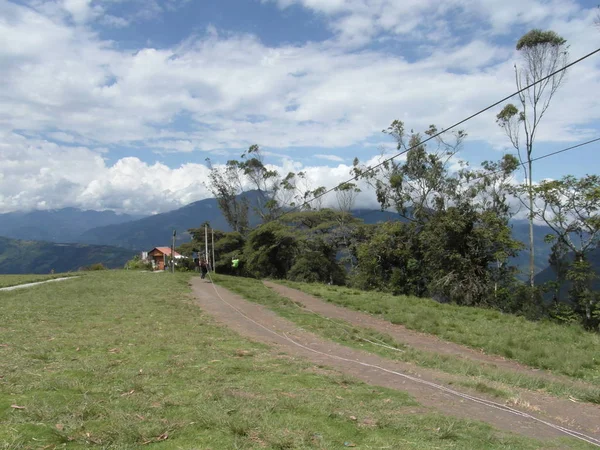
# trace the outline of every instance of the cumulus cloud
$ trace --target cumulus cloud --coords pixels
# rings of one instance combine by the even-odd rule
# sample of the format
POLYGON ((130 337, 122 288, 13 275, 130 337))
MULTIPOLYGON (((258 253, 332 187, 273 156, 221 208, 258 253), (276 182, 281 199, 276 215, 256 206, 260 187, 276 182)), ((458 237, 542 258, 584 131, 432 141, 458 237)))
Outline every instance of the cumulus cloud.
POLYGON ((16 210, 51 209, 69 206, 100 210, 110 209, 120 212, 147 214, 167 211, 210 196, 205 184, 209 168, 200 164, 184 164, 177 168, 172 169, 161 163, 148 164, 135 157, 121 158, 112 165, 107 163, 102 153, 85 147, 63 146, 48 141, 28 139, 16 133, 0 133, 0 212, 7 212, 16 210))

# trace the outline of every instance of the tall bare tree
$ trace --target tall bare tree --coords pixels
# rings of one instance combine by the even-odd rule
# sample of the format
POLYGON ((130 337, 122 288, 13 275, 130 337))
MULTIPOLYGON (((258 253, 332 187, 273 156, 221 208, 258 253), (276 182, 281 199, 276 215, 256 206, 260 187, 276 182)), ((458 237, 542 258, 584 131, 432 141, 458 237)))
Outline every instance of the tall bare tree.
MULTIPOLYGON (((532 159, 534 144, 540 124, 555 94, 565 79, 566 69, 519 93, 520 109, 512 104, 507 104, 497 116, 497 123, 503 128, 517 152, 525 171, 527 200, 524 204, 529 212, 529 276, 530 286, 534 287, 535 266, 534 231, 534 220, 536 213, 534 204, 532 159), (520 139, 521 131, 526 137, 523 143, 520 139)), ((515 64, 515 79, 518 91, 547 77, 567 65, 568 57, 568 47, 565 39, 552 31, 545 31, 534 29, 522 36, 517 43, 516 48, 521 54, 521 66, 515 64)))

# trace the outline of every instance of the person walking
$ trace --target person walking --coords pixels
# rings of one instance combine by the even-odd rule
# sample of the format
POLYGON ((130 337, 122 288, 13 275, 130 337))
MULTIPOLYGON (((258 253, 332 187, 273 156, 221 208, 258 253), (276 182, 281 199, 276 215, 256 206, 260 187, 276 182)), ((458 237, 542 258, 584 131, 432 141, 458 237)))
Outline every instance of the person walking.
POLYGON ((202 259, 200 263, 201 275, 201 279, 203 279, 205 278, 207 273, 208 273, 208 267, 207 263, 205 259, 202 259))

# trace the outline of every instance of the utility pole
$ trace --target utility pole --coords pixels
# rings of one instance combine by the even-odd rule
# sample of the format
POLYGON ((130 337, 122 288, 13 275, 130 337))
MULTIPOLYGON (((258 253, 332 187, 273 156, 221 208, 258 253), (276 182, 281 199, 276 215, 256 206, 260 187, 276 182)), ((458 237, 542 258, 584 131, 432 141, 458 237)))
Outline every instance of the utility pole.
POLYGON ((214 235, 214 229, 211 228, 212 242, 212 262, 213 264, 212 269, 216 274, 216 267, 215 254, 214 235))
POLYGON ((173 230, 172 243, 171 255, 172 269, 172 273, 176 272, 175 271, 175 259, 174 255, 175 251, 175 243, 176 231, 175 229, 173 230))
POLYGON ((205 225, 205 256, 208 267, 210 267, 210 261, 208 247, 208 227, 206 223, 205 225))

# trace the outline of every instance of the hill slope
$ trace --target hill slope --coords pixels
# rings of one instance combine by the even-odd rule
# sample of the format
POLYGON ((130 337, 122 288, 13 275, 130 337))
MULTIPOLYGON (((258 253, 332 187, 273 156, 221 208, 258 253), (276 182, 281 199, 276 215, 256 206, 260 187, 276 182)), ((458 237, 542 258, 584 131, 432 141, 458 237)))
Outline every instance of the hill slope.
POLYGON ((82 210, 74 208, 63 208, 65 209, 24 212, 15 212, 0 214, 0 236, 16 239, 35 240, 53 242, 78 242, 80 235, 90 229, 100 226, 123 223, 138 219, 141 217, 124 214, 120 215, 112 211, 104 211, 82 210))
POLYGON ((123 267, 126 261, 132 258, 135 252, 125 249, 106 246, 96 246, 80 244, 61 244, 45 242, 17 240, 0 237, 0 273, 6 274, 43 273, 49 273, 52 269, 58 272, 65 272, 77 270, 81 267, 97 263, 101 263, 109 268, 123 267))

